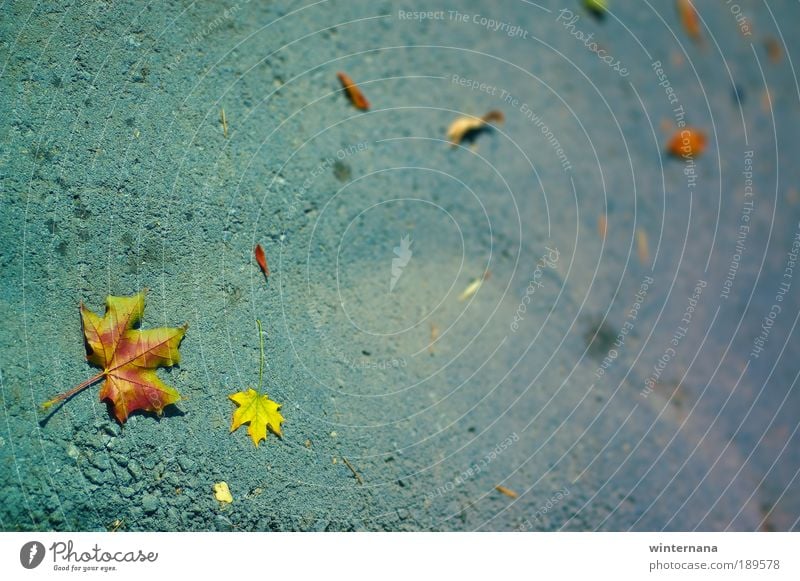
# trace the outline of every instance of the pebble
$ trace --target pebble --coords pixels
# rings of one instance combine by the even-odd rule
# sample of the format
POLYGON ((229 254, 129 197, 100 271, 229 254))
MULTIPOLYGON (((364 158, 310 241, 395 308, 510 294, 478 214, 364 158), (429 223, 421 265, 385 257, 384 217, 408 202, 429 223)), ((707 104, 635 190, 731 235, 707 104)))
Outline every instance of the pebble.
POLYGON ((103 453, 98 453, 93 455, 90 461, 93 466, 100 470, 106 470, 110 468, 110 463, 107 454, 103 453))
POLYGON ((104 484, 108 481, 108 473, 91 467, 86 467, 83 472, 86 479, 93 484, 100 486, 104 484))
POLYGON ((181 485, 182 481, 178 474, 174 473, 169 473, 164 476, 163 480, 173 487, 177 487, 181 485))
POLYGON ((173 521, 173 527, 179 525, 181 519, 178 513, 174 508, 170 507, 167 511, 167 516, 169 520, 173 521))
POLYGON ((150 494, 145 494, 142 498, 142 508, 145 514, 152 514, 158 509, 159 503, 158 497, 154 495, 150 494))
POLYGON ((77 459, 79 457, 80 453, 78 449, 74 444, 70 443, 67 448, 67 456, 73 459, 77 459))
POLYGON ((306 513, 301 517, 299 525, 299 530, 304 531, 313 530, 314 525, 319 522, 314 515, 310 513, 306 513))
POLYGON ((115 478, 120 485, 123 485, 131 483, 133 479, 125 468, 121 466, 115 465, 112 470, 115 478))
POLYGON ((90 434, 86 439, 87 447, 97 450, 103 449, 105 444, 103 439, 97 434, 90 434))
POLYGON ((131 461, 127 467, 132 477, 136 479, 140 479, 142 475, 142 469, 136 461, 131 461))
POLYGON ((181 468, 184 472, 191 472, 195 466, 195 462, 190 458, 186 456, 182 456, 178 458, 178 463, 181 468))

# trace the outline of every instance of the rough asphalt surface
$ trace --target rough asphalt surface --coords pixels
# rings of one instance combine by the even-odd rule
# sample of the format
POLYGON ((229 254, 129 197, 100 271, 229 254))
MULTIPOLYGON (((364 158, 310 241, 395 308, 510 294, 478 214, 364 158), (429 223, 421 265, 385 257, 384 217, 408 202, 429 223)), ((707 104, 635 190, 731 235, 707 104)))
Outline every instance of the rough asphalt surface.
POLYGON ((16 530, 793 530, 800 519, 798 280, 793 247, 800 219, 798 49, 788 25, 800 19, 798 3, 740 0, 738 14, 721 2, 699 2, 704 40, 691 41, 671 2, 609 2, 614 12, 596 20, 576 2, 441 2, 424 22, 408 14, 430 2, 229 2, 118 3, 5 1, 0 9, 0 397, 0 529, 16 530), (97 373, 85 360, 78 304, 101 312, 106 295, 130 294, 150 288, 143 327, 189 325, 179 367, 158 373, 185 398, 161 417, 139 413, 121 427, 91 387, 45 416, 37 405, 97 373), (265 391, 283 405, 284 435, 253 446, 243 429, 230 435, 231 393, 258 384, 258 318, 265 324, 265 391), (506 121, 453 148, 443 141, 447 126, 460 114, 482 115, 496 108, 506 121), (665 154, 665 144, 681 120, 705 131, 709 144, 694 164, 665 154), (340 69, 354 77, 373 106, 366 114, 348 104, 335 75, 340 69), (256 241, 265 247, 272 274, 266 282, 251 256, 256 241), (235 501, 221 505, 212 489, 227 481, 235 501), (476 295, 459 301, 461 291, 489 270, 476 295), (413 240, 407 255, 400 247, 404 235, 413 240), (224 107, 229 137, 219 121, 224 107))

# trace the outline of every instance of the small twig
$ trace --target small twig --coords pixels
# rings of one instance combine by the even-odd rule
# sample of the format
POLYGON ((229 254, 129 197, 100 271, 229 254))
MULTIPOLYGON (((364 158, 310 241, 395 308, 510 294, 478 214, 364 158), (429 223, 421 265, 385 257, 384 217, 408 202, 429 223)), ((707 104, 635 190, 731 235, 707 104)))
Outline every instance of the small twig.
POLYGON ((262 326, 260 319, 256 319, 259 334, 260 346, 260 356, 259 379, 259 386, 258 390, 260 394, 263 383, 263 375, 264 353, 264 346, 262 326))
POLYGON ((353 474, 358 483, 358 484, 363 485, 363 480, 362 478, 347 459, 347 458, 343 456, 342 458, 347 467, 348 467, 353 474))
POLYGON ((226 116, 224 108, 222 108, 220 114, 220 120, 223 130, 223 132, 224 138, 228 138, 228 125, 226 116))

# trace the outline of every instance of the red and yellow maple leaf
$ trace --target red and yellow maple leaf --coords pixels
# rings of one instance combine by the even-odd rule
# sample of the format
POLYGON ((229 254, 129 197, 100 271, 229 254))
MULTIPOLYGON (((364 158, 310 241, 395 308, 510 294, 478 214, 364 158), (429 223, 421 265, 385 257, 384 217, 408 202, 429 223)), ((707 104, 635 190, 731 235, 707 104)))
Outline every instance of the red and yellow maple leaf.
POLYGON ((155 370, 159 367, 169 367, 179 363, 180 355, 178 349, 188 325, 175 328, 159 328, 143 330, 134 328, 141 320, 145 306, 145 290, 131 297, 107 296, 106 311, 102 318, 81 304, 80 308, 87 349, 87 359, 90 363, 103 368, 102 372, 65 393, 54 398, 42 405, 45 409, 72 396, 87 387, 101 380, 105 380, 99 394, 101 400, 108 400, 113 404, 115 416, 123 424, 135 410, 153 411, 160 415, 165 407, 180 400, 181 396, 175 389, 162 382, 155 370))

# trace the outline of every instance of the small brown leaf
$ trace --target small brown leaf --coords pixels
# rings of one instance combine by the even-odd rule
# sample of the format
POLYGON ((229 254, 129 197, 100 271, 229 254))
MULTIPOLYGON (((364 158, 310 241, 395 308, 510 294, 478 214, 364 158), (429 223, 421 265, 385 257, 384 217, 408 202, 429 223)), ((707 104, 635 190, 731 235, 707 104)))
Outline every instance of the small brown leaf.
POLYGON ((641 264, 646 265, 649 261, 650 256, 649 251, 648 237, 644 231, 638 228, 636 232, 636 236, 637 250, 638 258, 641 264))
POLYGON ((504 120, 504 114, 498 110, 493 110, 481 117, 467 116, 459 117, 450 124, 446 135, 452 146, 456 146, 469 135, 474 133, 483 129, 490 123, 502 123, 504 120))
POLYGON ((345 72, 338 72, 337 76, 350 101, 357 109, 367 111, 370 107, 370 105, 360 89, 350 77, 345 72))

